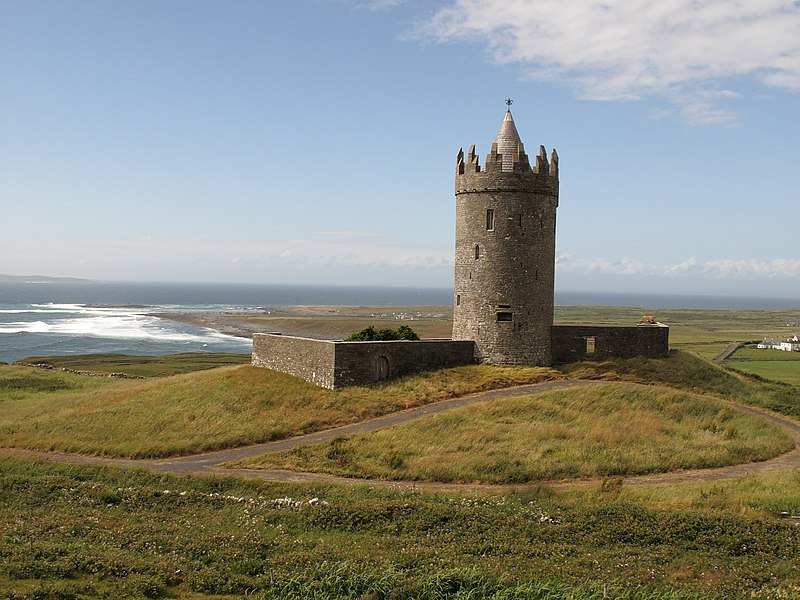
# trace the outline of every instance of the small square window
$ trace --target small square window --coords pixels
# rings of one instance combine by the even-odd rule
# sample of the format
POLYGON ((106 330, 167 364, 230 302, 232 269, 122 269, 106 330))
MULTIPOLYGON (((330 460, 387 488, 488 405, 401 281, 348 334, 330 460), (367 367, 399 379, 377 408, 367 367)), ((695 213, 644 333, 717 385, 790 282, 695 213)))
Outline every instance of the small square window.
POLYGON ((513 321, 513 313, 511 312, 497 312, 496 314, 497 322, 509 322, 513 321))

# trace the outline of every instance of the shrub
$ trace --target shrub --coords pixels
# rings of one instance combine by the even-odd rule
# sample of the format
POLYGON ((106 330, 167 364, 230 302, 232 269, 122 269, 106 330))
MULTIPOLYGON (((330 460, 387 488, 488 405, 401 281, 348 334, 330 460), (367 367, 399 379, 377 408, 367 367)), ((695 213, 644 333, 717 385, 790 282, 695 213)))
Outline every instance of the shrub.
POLYGON ((347 337, 344 341, 379 341, 402 340, 420 340, 418 334, 412 330, 408 325, 402 325, 396 329, 388 328, 384 328, 379 330, 375 330, 374 326, 371 325, 360 331, 354 333, 347 337))

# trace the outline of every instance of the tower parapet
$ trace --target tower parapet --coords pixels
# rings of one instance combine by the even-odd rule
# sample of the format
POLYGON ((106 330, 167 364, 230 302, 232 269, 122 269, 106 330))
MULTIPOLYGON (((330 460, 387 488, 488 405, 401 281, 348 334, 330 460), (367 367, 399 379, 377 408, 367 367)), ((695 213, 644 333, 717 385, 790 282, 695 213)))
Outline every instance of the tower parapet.
POLYGON ((476 341, 476 357, 479 361, 500 364, 550 365, 552 361, 551 348, 555 259, 555 220, 558 203, 558 155, 554 149, 549 158, 543 145, 532 166, 509 110, 482 168, 473 144, 466 155, 460 149, 457 158, 455 183, 456 209, 455 287, 453 339, 476 341))

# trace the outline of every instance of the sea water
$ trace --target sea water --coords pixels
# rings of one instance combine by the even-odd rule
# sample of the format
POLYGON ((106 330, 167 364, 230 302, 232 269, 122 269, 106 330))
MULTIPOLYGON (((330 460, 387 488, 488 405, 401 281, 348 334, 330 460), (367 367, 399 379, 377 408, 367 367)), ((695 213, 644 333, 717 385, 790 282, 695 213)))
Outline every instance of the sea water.
MULTIPOLYGON (((452 301, 452 289, 422 288, 354 287, 268 285, 69 282, 0 282, 0 361, 11 362, 22 357, 96 353, 120 353, 140 355, 157 355, 184 352, 232 352, 249 353, 253 347, 250 340, 223 334, 210 329, 179 323, 166 318, 171 311, 257 311, 262 308, 297 305, 374 306, 413 306, 449 305, 452 301)), ((556 292, 556 304, 568 304, 639 307, 646 310, 677 308, 720 309, 778 309, 799 307, 800 302, 785 299, 685 296, 655 296, 577 292, 556 292)))
POLYGON ((211 329, 181 323, 167 319, 170 312, 203 311, 256 311, 268 307, 299 305, 394 305, 398 306, 450 304, 452 294, 449 290, 417 288, 370 288, 266 285, 69 282, 32 282, 0 283, 0 362, 12 362, 23 357, 97 353, 120 353, 138 355, 158 355, 185 352, 225 352, 248 353, 252 351, 252 340, 223 334, 211 329))

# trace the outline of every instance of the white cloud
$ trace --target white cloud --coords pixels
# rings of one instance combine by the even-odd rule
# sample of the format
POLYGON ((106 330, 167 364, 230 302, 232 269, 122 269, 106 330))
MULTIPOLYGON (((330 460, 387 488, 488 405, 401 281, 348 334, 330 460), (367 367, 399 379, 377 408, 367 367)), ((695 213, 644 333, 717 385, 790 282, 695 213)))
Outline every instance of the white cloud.
POLYGON ((423 281, 452 272, 453 257, 451 247, 416 247, 389 243, 371 236, 357 236, 350 233, 347 237, 333 236, 328 239, 313 236, 307 239, 279 240, 226 240, 203 238, 176 238, 152 236, 145 240, 132 237, 99 240, 77 239, 61 239, 59 256, 47 256, 35 251, 36 242, 32 239, 15 241, 15 257, 31 257, 0 261, 0 272, 36 272, 60 274, 96 279, 167 280, 184 281, 257 281, 268 280, 277 273, 284 279, 318 281, 321 274, 333 281, 343 272, 352 274, 350 283, 356 282, 382 284, 392 283, 391 272, 407 272, 411 283, 418 278, 423 281), (386 274, 386 281, 376 281, 374 275, 364 282, 357 275, 365 269, 386 274))
POLYGON ((645 276, 643 275, 694 277, 743 280, 757 278, 800 278, 800 259, 788 258, 779 258, 770 260, 748 259, 722 259, 701 261, 693 257, 679 263, 657 265, 644 263, 627 258, 612 260, 597 258, 588 260, 563 253, 557 256, 557 268, 562 273, 587 273, 596 274, 645 276))
POLYGON ((736 117, 730 110, 720 107, 720 102, 736 96, 724 87, 732 78, 751 77, 769 86, 800 92, 800 7, 792 0, 604 0, 536 0, 451 0, 449 5, 437 11, 432 20, 418 29, 422 34, 443 41, 481 41, 487 45, 494 60, 501 63, 519 63, 525 66, 530 77, 539 80, 569 80, 583 97, 601 100, 622 100, 663 94, 692 122, 704 124, 731 123, 736 117))

